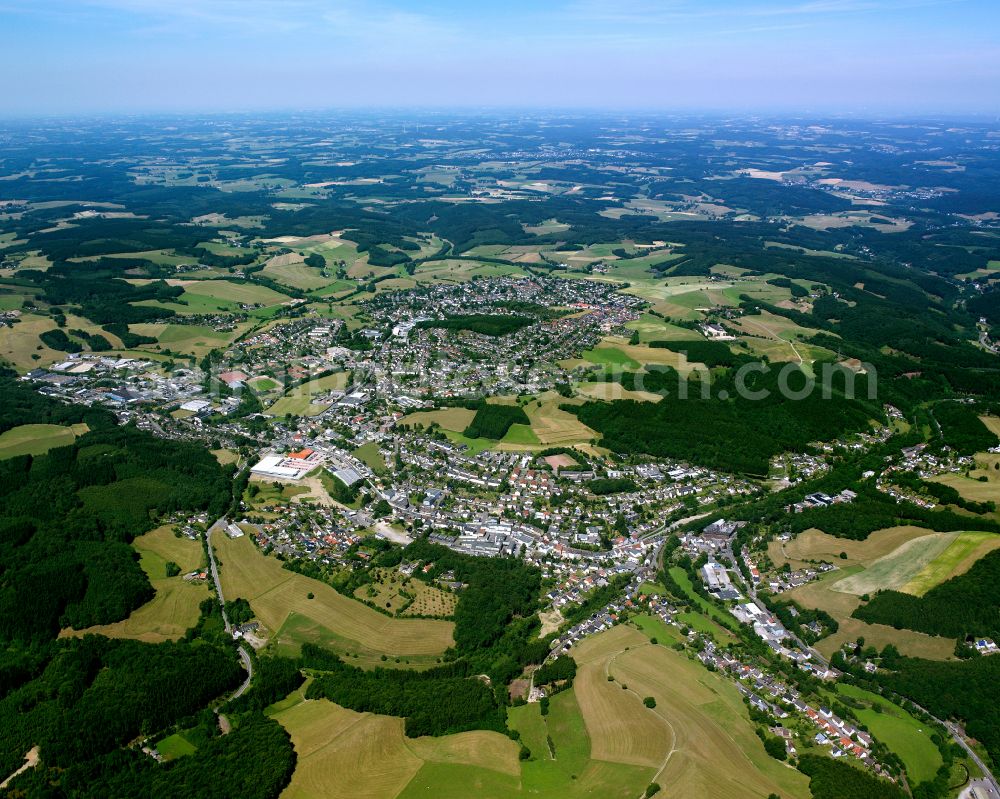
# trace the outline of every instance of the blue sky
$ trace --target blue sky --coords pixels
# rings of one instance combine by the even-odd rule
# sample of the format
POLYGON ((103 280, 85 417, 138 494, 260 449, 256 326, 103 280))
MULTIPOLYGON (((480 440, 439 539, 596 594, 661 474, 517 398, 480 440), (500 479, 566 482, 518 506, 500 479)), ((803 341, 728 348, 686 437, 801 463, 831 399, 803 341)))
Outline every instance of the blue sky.
POLYGON ((279 0, 0 0, 0 114, 44 113, 274 110, 367 106, 510 107, 886 113, 934 112, 1000 115, 1000 0, 489 0, 279 0))

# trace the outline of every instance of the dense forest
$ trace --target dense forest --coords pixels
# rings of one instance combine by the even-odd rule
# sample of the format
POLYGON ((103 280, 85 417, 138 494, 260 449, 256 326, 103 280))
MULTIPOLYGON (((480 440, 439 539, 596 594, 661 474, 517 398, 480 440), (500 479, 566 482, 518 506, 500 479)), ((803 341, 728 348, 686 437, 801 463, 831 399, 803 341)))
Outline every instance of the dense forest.
POLYGON ((406 734, 411 737, 426 735, 443 735, 475 729, 483 729, 506 732, 506 710, 489 685, 472 671, 468 662, 462 660, 424 671, 378 668, 368 671, 345 664, 337 657, 307 645, 302 648, 306 667, 320 672, 307 691, 307 698, 325 698, 359 712, 369 712, 404 717, 406 734))
POLYGON ((499 440, 503 438, 513 424, 529 424, 530 420, 520 406, 483 403, 476 409, 476 415, 464 431, 464 435, 470 438, 485 438, 495 440, 499 440))
POLYGON ((824 755, 804 754, 799 758, 798 769, 810 777, 809 786, 813 799, 905 799, 908 795, 902 788, 842 760, 834 760, 824 755))
MULTIPOLYGON (((91 430, 69 445, 40 456, 18 456, 0 462, 0 773, 11 774, 34 745, 40 748, 41 765, 16 778, 10 789, 40 796, 228 796, 239 785, 240 795, 262 799, 275 798, 290 778, 295 756, 288 737, 276 722, 260 717, 234 715, 235 732, 199 748, 196 754, 163 767, 130 746, 138 739, 168 728, 197 713, 242 681, 244 673, 220 623, 218 603, 206 599, 199 624, 181 642, 152 644, 93 636, 56 639, 63 626, 80 628, 122 620, 154 595, 130 542, 156 525, 162 515, 188 509, 221 516, 231 500, 231 468, 222 468, 205 448, 182 442, 159 440, 132 427, 118 427, 107 410, 64 405, 34 392, 5 373, 0 376, 0 428, 29 423, 87 423, 91 430), (248 758, 260 764, 252 773, 244 767, 248 758)), ((242 712, 250 711, 294 681, 287 668, 262 664, 260 690, 251 691, 242 712)))
POLYGON ((514 314, 509 315, 485 314, 472 314, 468 315, 452 315, 440 320, 428 320, 417 323, 418 328, 434 328, 458 331, 469 331, 492 337, 504 336, 528 326, 534 322, 533 318, 514 314))
POLYGON ((640 453, 679 459, 728 471, 758 475, 766 475, 770 459, 781 452, 807 450, 810 442, 834 439, 848 432, 868 429, 869 419, 881 419, 881 410, 858 400, 849 400, 836 391, 826 400, 817 387, 802 398, 791 399, 781 385, 789 385, 795 393, 810 385, 806 376, 794 369, 783 384, 776 369, 763 373, 756 371, 740 386, 734 376, 720 375, 713 380, 708 398, 702 395, 704 383, 694 378, 687 388, 687 398, 668 396, 655 405, 629 400, 560 406, 568 412, 575 413, 585 425, 603 434, 602 445, 622 454, 640 453))

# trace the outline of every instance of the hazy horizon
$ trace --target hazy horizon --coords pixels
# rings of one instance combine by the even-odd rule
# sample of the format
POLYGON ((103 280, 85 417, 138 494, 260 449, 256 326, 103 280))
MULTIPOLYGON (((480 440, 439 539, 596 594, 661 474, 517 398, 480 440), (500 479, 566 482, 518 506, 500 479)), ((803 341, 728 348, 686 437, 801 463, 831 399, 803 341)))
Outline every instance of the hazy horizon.
POLYGON ((1000 5, 983 0, 660 0, 567 0, 540 9, 524 0, 466 6, 456 0, 363 3, 337 0, 213 0, 42 0, 29 4, 0 0, 0 66, 7 77, 2 115, 140 114, 357 109, 510 109, 837 114, 860 116, 994 115, 1000 112, 1000 5))

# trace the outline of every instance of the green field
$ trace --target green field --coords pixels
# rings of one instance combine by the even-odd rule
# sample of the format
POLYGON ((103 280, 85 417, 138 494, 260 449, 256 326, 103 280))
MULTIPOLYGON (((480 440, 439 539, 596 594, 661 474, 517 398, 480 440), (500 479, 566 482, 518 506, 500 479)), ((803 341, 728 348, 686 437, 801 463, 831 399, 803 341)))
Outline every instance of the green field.
POLYGON ((920 721, 895 704, 878 695, 849 684, 837 683, 838 692, 867 704, 867 708, 856 711, 858 718, 876 738, 890 748, 903 761, 911 784, 932 779, 943 762, 940 752, 931 737, 931 731, 920 721), (881 707, 881 713, 873 709, 874 705, 881 707))
POLYGON ((156 745, 156 749, 163 758, 168 761, 187 755, 193 754, 198 749, 180 733, 175 733, 163 739, 156 745))
POLYGON ((668 625, 656 617, 645 614, 641 614, 632 618, 631 622, 645 634, 652 639, 656 639, 657 643, 664 644, 674 643, 682 640, 679 630, 675 627, 668 625))
POLYGON ((386 464, 384 459, 379 450, 378 443, 373 441, 365 444, 355 450, 352 454, 366 464, 374 471, 378 473, 382 473, 386 472, 386 464))
POLYGON ((538 438, 535 434, 530 425, 518 424, 512 424, 507 433, 501 441, 502 444, 508 444, 530 446, 535 446, 541 444, 538 438))
POLYGON ((598 365, 618 367, 627 367, 633 369, 639 369, 640 363, 627 355, 619 349, 611 347, 595 347, 594 349, 583 352, 581 357, 585 360, 598 365))
POLYGON ((54 448, 72 444, 76 437, 89 431, 86 424, 67 426, 47 424, 28 424, 9 429, 0 435, 0 460, 21 455, 40 455, 54 448))
POLYGON ((288 396, 279 399, 267 409, 266 413, 271 416, 283 416, 287 415, 311 417, 322 413, 330 407, 329 403, 318 404, 312 403, 310 396, 288 396))
POLYGON ((952 577, 965 572, 980 558, 988 552, 1000 546, 1000 536, 986 532, 964 532, 951 535, 948 547, 936 557, 906 583, 901 590, 919 596, 952 577))

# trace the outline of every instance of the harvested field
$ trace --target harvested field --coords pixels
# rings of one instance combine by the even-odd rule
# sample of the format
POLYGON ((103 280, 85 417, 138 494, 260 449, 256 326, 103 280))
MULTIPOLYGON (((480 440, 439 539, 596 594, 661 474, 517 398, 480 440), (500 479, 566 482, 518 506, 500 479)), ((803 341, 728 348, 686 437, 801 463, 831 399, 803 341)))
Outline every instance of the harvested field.
POLYGON ((475 415, 475 411, 456 407, 430 411, 420 411, 407 415, 401 420, 401 424, 408 426, 422 424, 425 428, 435 423, 445 430, 451 430, 459 433, 465 430, 471 422, 475 415))
POLYGON ((652 780, 669 787, 673 796, 707 796, 737 799, 774 793, 784 797, 808 797, 807 778, 768 757, 755 733, 739 694, 731 684, 670 649, 649 644, 646 635, 627 627, 616 627, 584 641, 573 652, 581 665, 574 691, 579 691, 581 707, 593 745, 593 756, 628 757, 652 762, 661 759, 652 780), (635 731, 619 727, 622 716, 647 731, 641 738, 635 731), (656 698, 656 708, 646 708, 640 700, 647 695, 656 698), (630 699, 611 698, 614 692, 630 699))
POLYGON ((200 603, 211 596, 206 582, 188 582, 183 579, 183 575, 205 565, 204 553, 200 541, 174 537, 171 526, 163 526, 135 539, 133 546, 141 555, 140 565, 146 573, 156 593, 154 598, 136 610, 125 620, 111 624, 95 626, 84 630, 63 630, 61 636, 81 636, 87 634, 98 634, 113 638, 127 638, 152 643, 178 639, 198 621, 200 603), (169 560, 177 563, 181 570, 179 575, 171 577, 166 576, 166 564, 169 560))
POLYGON ((260 553, 249 536, 235 539, 220 534, 212 541, 219 559, 224 594, 228 598, 242 597, 249 601, 257 617, 274 635, 276 641, 294 650, 312 635, 320 636, 324 644, 343 654, 358 654, 375 663, 381 654, 419 660, 433 659, 453 644, 451 621, 391 618, 342 595, 328 585, 283 568, 278 560, 260 553))

